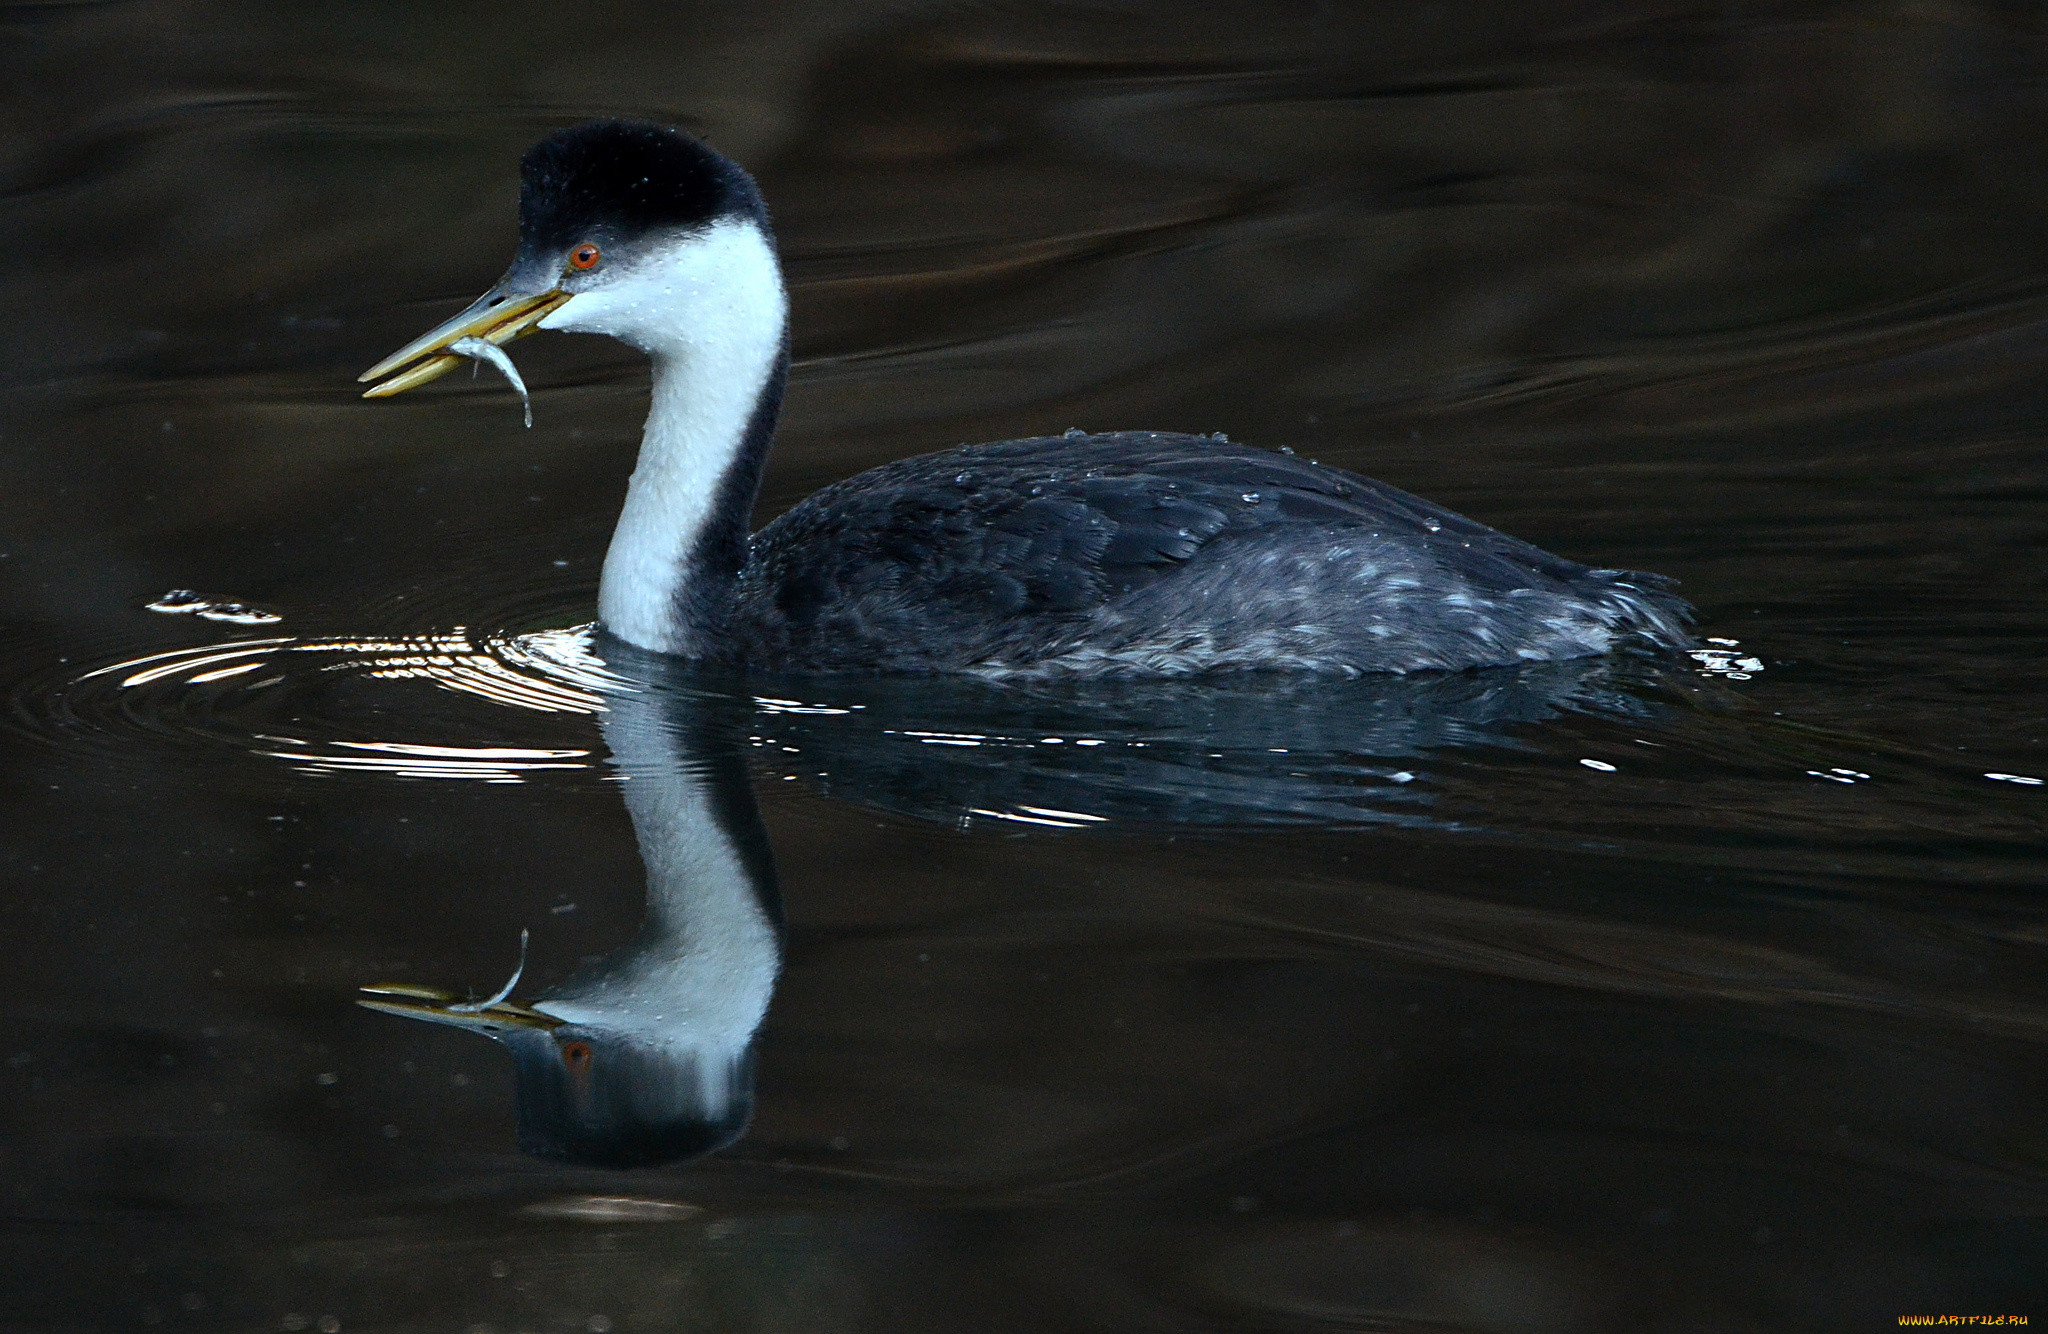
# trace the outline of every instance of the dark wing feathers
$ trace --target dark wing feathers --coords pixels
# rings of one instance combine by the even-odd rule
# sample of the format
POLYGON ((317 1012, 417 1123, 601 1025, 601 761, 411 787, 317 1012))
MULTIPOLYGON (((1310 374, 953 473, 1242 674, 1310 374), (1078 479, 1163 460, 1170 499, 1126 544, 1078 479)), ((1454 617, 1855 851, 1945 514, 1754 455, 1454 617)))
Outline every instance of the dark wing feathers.
POLYGON ((1170 475, 1172 463, 1192 448, 1254 453, 1193 438, 1138 435, 1018 441, 902 460, 824 489, 770 525, 756 538, 756 569, 793 625, 808 624, 833 600, 901 594, 927 604, 954 604, 962 613, 1081 612, 1154 579, 1160 571, 1187 559, 1231 526, 1232 518, 1213 485, 1170 475), (1121 444, 1133 439, 1155 446, 1126 456, 1121 444), (1157 449, 1158 440, 1177 443, 1172 452, 1157 449))
POLYGON ((1314 527, 1383 540, 1479 587, 1507 592, 1537 584, 1573 583, 1588 570, 1392 487, 1302 459, 1202 437, 1134 432, 1032 439, 969 447, 890 463, 820 491, 757 534, 744 597, 773 605, 790 632, 799 635, 822 618, 871 640, 888 637, 893 617, 924 635, 1018 613, 1079 614, 1153 582, 1213 544, 1269 535, 1277 526, 1314 527))

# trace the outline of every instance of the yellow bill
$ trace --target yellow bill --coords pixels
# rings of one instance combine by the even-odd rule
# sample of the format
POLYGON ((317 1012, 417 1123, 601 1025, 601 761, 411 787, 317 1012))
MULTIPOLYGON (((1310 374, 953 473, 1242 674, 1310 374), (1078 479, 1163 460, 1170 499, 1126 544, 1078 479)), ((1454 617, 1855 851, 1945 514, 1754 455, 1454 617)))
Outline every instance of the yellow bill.
POLYGON ((443 350, 465 338, 477 337, 499 346, 532 331, 541 319, 571 299, 571 294, 552 288, 541 292, 514 295, 501 284, 461 313, 382 360, 359 377, 361 381, 371 381, 403 366, 409 368, 365 391, 366 398, 391 396, 430 382, 469 359, 443 350))

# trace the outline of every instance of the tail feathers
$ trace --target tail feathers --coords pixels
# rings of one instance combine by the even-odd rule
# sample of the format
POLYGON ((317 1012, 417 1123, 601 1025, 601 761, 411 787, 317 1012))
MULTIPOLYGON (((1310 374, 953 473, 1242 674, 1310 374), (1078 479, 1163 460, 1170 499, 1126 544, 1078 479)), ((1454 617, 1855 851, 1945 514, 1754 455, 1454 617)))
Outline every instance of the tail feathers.
POLYGON ((1626 570, 1600 569, 1590 573, 1604 584, 1599 601, 1608 616, 1609 627, 1620 634, 1634 633, 1664 648, 1683 649, 1694 643, 1689 627, 1695 619, 1695 610, 1673 591, 1678 582, 1664 575, 1626 570))

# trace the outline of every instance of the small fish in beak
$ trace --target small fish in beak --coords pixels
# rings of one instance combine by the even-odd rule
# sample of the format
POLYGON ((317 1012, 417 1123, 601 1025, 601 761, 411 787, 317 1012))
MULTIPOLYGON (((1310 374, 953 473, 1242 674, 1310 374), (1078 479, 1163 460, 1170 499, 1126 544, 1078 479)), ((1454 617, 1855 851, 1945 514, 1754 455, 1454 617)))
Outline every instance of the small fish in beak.
POLYGON ((468 336, 451 343, 448 350, 482 362, 488 362, 498 369, 522 398, 525 425, 529 430, 533 423, 530 396, 514 363, 502 348, 480 337, 468 336))
POLYGON ((549 285, 538 292, 509 276, 461 313, 394 353, 358 377, 367 383, 396 370, 401 372, 363 392, 365 398, 389 397, 430 381, 459 366, 465 356, 476 357, 479 353, 459 351, 454 345, 464 342, 481 343, 493 348, 532 332, 541 320, 571 299, 571 294, 549 285))

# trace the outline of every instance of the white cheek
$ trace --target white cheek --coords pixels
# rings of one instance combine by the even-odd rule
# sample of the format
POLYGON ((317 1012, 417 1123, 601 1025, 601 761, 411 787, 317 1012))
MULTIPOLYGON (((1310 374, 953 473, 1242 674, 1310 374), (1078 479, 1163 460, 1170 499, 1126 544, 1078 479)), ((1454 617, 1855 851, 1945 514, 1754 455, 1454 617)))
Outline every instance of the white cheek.
POLYGON ((644 280, 628 278, 602 289, 578 294, 538 322, 540 329, 608 335, 650 352, 676 342, 684 332, 684 317, 689 303, 662 292, 661 288, 644 280))
POLYGON ((576 295, 538 322, 540 329, 609 335, 656 356, 694 354, 733 340, 750 345, 757 333, 778 333, 783 315, 783 292, 772 251, 754 228, 743 224, 724 223, 679 242, 672 256, 651 255, 638 264, 615 273, 600 287, 576 295))
POLYGON ((545 330, 565 332, 609 332, 609 326, 617 312, 616 303, 608 300, 604 292, 577 294, 540 320, 537 327, 545 330))

